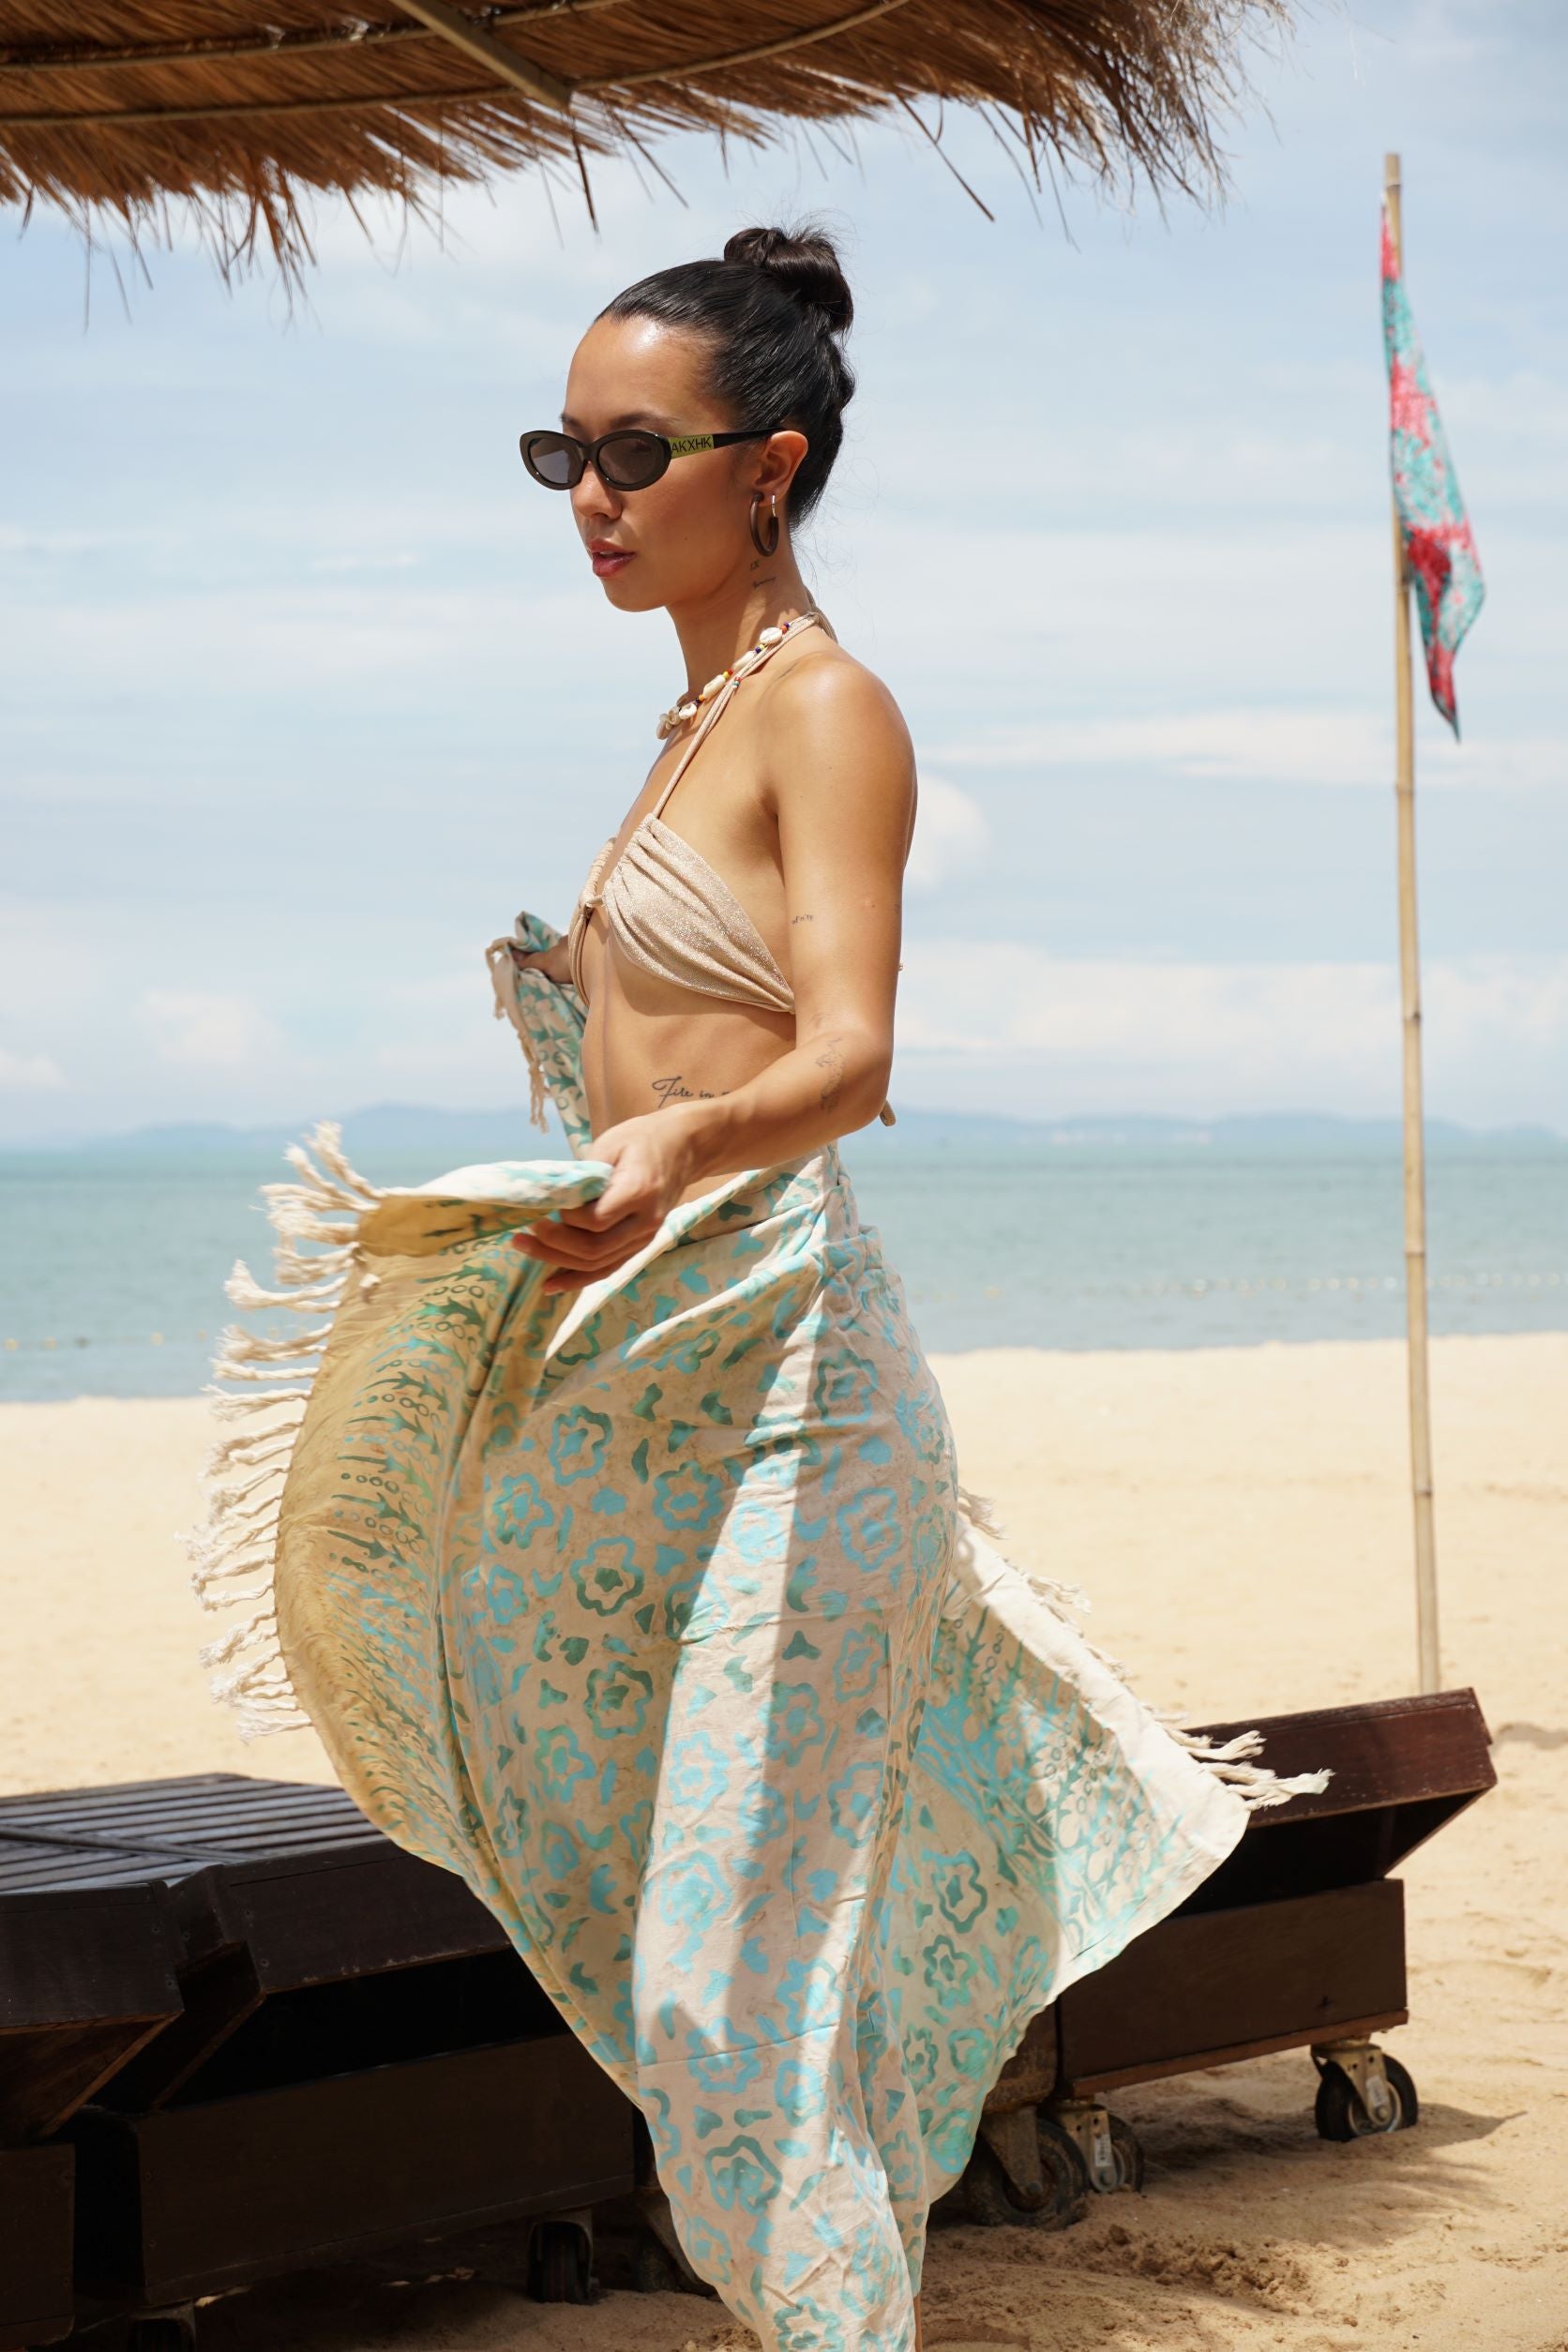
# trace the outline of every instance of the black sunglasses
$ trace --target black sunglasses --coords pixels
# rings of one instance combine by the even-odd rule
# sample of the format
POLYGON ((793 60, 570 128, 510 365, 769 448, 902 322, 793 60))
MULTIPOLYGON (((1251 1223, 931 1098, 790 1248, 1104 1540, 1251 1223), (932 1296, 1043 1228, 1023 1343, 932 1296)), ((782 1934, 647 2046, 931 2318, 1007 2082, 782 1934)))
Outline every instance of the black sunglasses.
POLYGON ((530 475, 543 486, 562 491, 576 487, 590 463, 607 487, 628 490, 649 486, 663 475, 673 459, 770 435, 777 427, 671 437, 644 429, 621 429, 587 444, 560 430, 525 431, 520 438, 520 456, 530 475))

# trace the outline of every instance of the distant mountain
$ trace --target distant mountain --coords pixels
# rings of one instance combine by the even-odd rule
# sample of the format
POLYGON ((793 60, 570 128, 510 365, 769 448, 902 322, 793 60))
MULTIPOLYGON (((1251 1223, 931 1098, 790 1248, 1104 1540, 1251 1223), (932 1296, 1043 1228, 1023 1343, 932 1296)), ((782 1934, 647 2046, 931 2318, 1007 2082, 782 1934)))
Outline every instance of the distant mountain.
MULTIPOLYGON (((1396 1118, 1353 1118, 1312 1111, 1235 1115, 1208 1120, 1135 1113, 1034 1120, 911 1107, 900 1110, 894 1129, 873 1126, 850 1139, 856 1153, 915 1148, 1146 1149, 1155 1147, 1275 1152, 1398 1149, 1401 1125, 1396 1118)), ((368 1162, 413 1156, 432 1167, 565 1153, 565 1137, 552 1112, 546 1135, 532 1126, 522 1106, 500 1110, 456 1111, 415 1105, 382 1104, 345 1116, 341 1121, 348 1153, 368 1162)), ((277 1152, 306 1135, 312 1122, 306 1119, 285 1124, 246 1127, 209 1122, 164 1123, 113 1137, 35 1148, 181 1155, 277 1152)), ((1429 1118, 1425 1137, 1435 1150, 1499 1145, 1553 1153, 1568 1151, 1568 1138, 1538 1124, 1479 1128, 1429 1118)))
MULTIPOLYGON (((1043 1121, 912 1108, 899 1110, 895 1130, 867 1130, 866 1141, 904 1139, 907 1143, 1070 1148, 1163 1147, 1310 1151, 1400 1147, 1402 1125, 1396 1118, 1362 1119, 1315 1112, 1244 1114, 1202 1120, 1156 1114, 1097 1115, 1043 1121)), ((1568 1150, 1568 1138, 1538 1124, 1476 1129, 1452 1121, 1427 1118, 1425 1138, 1436 1148, 1505 1144, 1552 1152, 1568 1150)))
MULTIPOLYGON (((524 1107, 496 1111, 455 1111, 427 1107, 379 1104, 339 1119, 349 1155, 434 1154, 445 1164, 550 1155, 566 1151, 565 1133, 551 1111, 546 1135, 531 1124, 524 1107)), ((155 1154, 206 1154, 282 1151, 288 1144, 305 1139, 316 1121, 307 1117, 285 1124, 248 1127, 207 1122, 158 1124, 63 1148, 155 1154)))
MULTIPOLYGON (((519 1158, 566 1152, 564 1133, 552 1117, 548 1136, 530 1125, 525 1108, 501 1112, 452 1112, 437 1108, 381 1105, 339 1120, 350 1153, 455 1153, 445 1163, 452 1167, 466 1159, 519 1158)), ((0 1154, 91 1153, 168 1157, 280 1154, 288 1144, 305 1139, 317 1121, 310 1115, 283 1123, 249 1126, 213 1122, 161 1123, 115 1135, 51 1137, 0 1146, 0 1154)))

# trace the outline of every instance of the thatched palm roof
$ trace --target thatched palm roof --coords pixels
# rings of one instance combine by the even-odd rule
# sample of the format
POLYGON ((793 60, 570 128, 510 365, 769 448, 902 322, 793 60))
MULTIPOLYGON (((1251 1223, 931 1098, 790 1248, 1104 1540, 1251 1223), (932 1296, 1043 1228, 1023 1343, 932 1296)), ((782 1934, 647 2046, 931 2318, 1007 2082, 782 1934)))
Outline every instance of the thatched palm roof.
POLYGON ((86 230, 105 213, 139 235, 162 229, 171 199, 192 205, 226 265, 267 248, 290 270, 309 253, 298 200, 305 191, 384 192, 416 205, 441 178, 478 179, 527 162, 587 174, 590 157, 622 150, 646 158, 660 134, 697 128, 754 142, 788 124, 838 123, 899 104, 936 138, 929 101, 982 109, 1033 174, 1054 155, 1103 175, 1140 172, 1155 186, 1193 187, 1215 175, 1210 112, 1234 96, 1238 50, 1250 33, 1282 18, 1287 0, 533 0, 481 8, 441 0, 0 0, 0 202, 61 205, 86 230))

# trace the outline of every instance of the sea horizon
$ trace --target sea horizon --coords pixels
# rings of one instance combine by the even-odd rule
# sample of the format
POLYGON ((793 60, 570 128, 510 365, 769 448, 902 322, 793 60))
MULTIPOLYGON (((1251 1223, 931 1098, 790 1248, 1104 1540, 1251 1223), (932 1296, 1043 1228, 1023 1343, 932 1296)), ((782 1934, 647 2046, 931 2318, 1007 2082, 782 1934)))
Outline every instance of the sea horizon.
MULTIPOLYGON (((864 1222, 877 1229, 923 1344, 934 1354, 1011 1346, 1063 1350, 1177 1349, 1398 1336, 1404 1333, 1403 1176, 1399 1122, 1298 1112, 1194 1122, 1155 1114, 1048 1123, 914 1109, 845 1138, 841 1150, 864 1222)), ((272 1260, 261 1187, 290 1176, 283 1151, 310 1128, 190 1123, 53 1148, 0 1151, 0 1400, 197 1394, 206 1386, 219 1332, 234 1316, 222 1286, 237 1258, 264 1280, 272 1260)), ((1427 1123, 1428 1291, 1433 1334, 1568 1330, 1568 1140, 1545 1128, 1471 1129, 1436 1119, 1427 1123)), ((520 1109, 465 1113, 383 1103, 341 1120, 348 1156, 378 1186, 416 1186, 461 1165, 567 1155, 559 1125, 541 1135, 520 1109)))
MULTIPOLYGON (((1026 1118, 1006 1112, 896 1104, 897 1126, 891 1131, 869 1126, 846 1142, 899 1133, 929 1142, 950 1133, 962 1139, 1014 1141, 1064 1148, 1091 1144, 1112 1148, 1158 1142, 1197 1147, 1218 1142, 1289 1146, 1385 1141, 1403 1138, 1399 1115, 1342 1113, 1311 1108, 1210 1115, 1132 1110, 1026 1118)), ((94 1151, 284 1147, 306 1137, 325 1114, 309 1113, 291 1120, 214 1121, 194 1119, 146 1123, 128 1128, 62 1131, 0 1141, 0 1159, 94 1151)), ((529 1142, 527 1156, 543 1156, 532 1138, 538 1134, 519 1104, 472 1108, 389 1101, 329 1115, 350 1143, 358 1136, 373 1146, 433 1143, 460 1130, 492 1142, 529 1142)), ((1568 1150, 1568 1132, 1541 1122, 1515 1121, 1483 1124, 1427 1115, 1422 1130, 1428 1146, 1499 1141, 1568 1150)), ((547 1137, 565 1148, 564 1134, 551 1111, 547 1137)))

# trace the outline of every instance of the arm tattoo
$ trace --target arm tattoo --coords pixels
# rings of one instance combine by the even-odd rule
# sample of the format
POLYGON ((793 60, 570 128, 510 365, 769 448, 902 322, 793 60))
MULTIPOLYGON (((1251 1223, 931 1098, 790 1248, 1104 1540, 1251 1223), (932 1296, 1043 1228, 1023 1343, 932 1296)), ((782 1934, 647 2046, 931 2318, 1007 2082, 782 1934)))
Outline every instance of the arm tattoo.
POLYGON ((795 915, 791 918, 792 927, 803 923, 810 923, 815 919, 811 912, 803 912, 795 915))
POLYGON ((835 1038, 822 1041, 821 1048, 814 1057, 817 1067, 824 1073, 820 1097, 822 1108, 831 1109, 837 1107, 841 1093, 844 1078, 844 1059, 842 1048, 835 1038))

